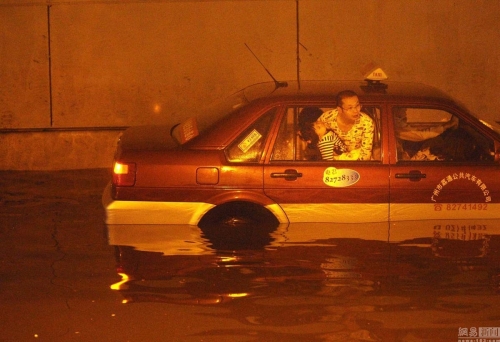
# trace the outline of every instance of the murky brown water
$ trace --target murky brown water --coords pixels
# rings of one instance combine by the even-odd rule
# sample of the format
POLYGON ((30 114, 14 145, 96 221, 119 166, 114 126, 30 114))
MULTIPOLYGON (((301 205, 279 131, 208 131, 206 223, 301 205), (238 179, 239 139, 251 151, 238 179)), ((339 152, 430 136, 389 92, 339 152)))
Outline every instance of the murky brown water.
MULTIPOLYGON (((466 222, 419 221, 391 224, 342 225, 322 224, 299 224, 280 227, 270 233, 254 234, 248 239, 237 227, 217 235, 213 230, 206 234, 197 228, 185 226, 109 226, 110 243, 116 246, 118 269, 124 280, 114 286, 128 303, 152 302, 173 303, 180 305, 213 305, 227 310, 221 317, 237 320, 245 325, 259 327, 256 337, 271 341, 291 337, 294 330, 300 331, 297 340, 355 341, 459 341, 459 329, 469 330, 500 325, 499 297, 500 279, 500 224, 494 221, 466 222), (275 332, 275 327, 291 329, 287 334, 275 332), (259 331, 268 326, 269 331, 259 331)), ((220 327, 216 333, 223 335, 232 333, 220 327)), ((259 227, 249 228, 258 231, 259 227)))
POLYGON ((320 224, 296 224, 265 230, 260 227, 202 230, 197 227, 169 225, 147 226, 104 226, 100 196, 109 175, 105 170, 88 170, 39 173, 1 172, 0 248, 0 341, 63 341, 70 340, 93 341, 459 341, 472 340, 481 335, 485 342, 500 340, 500 330, 500 221, 426 221, 386 224, 342 225, 320 224))

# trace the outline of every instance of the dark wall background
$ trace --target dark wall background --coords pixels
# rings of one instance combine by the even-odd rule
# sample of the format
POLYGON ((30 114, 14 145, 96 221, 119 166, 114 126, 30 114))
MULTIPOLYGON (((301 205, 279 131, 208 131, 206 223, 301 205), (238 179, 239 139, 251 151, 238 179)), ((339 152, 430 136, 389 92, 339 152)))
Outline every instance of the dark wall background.
POLYGON ((178 122, 200 105, 212 102, 250 84, 271 79, 245 46, 249 46, 277 79, 361 79, 373 66, 382 67, 392 80, 421 82, 439 87, 458 99, 479 116, 491 120, 499 120, 499 83, 500 2, 495 0, 337 0, 144 1, 80 0, 42 1, 0 0, 0 169, 58 169, 111 167, 114 146, 121 126, 178 122))

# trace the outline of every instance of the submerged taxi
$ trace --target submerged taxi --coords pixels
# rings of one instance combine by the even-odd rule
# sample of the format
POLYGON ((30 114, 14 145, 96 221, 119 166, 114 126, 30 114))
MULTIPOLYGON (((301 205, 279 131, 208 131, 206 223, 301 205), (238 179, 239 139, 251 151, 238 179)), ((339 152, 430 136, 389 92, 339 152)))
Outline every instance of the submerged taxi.
POLYGON ((173 127, 162 126, 132 127, 125 131, 118 142, 112 180, 104 192, 103 199, 107 224, 184 224, 195 225, 220 224, 235 225, 242 222, 263 223, 325 222, 340 223, 353 223, 432 219, 500 219, 500 129, 472 115, 462 106, 440 90, 423 84, 386 81, 381 70, 360 81, 323 81, 271 82, 252 85, 232 95, 205 117, 220 117, 212 126, 198 127, 196 120, 190 119, 173 127), (373 120, 373 133, 370 157, 362 160, 349 158, 321 159, 314 147, 306 142, 300 132, 300 115, 305 108, 318 108, 323 112, 333 111, 337 108, 336 93, 350 89, 357 94, 362 112, 373 120))

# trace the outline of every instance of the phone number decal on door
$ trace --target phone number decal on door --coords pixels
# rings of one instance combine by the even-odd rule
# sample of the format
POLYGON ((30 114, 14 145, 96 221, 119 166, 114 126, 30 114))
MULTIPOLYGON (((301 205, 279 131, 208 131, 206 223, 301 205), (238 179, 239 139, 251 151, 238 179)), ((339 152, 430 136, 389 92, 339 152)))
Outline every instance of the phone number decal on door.
POLYGON ((325 169, 323 176, 323 181, 326 185, 334 187, 345 187, 350 186, 356 183, 360 179, 360 175, 357 171, 349 169, 339 169, 332 167, 328 167, 330 168, 325 169))
POLYGON ((475 211, 488 210, 488 204, 486 203, 449 203, 447 204, 435 204, 434 207, 435 211, 444 211, 442 210, 451 211, 475 211))

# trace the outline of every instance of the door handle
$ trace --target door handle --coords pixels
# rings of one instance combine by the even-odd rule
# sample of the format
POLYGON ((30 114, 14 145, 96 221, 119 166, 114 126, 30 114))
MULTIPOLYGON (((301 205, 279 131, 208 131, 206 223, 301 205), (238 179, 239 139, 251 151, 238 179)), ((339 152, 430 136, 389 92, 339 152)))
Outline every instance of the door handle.
POLYGON ((426 178, 426 174, 422 173, 418 170, 412 170, 408 172, 410 173, 397 173, 395 174, 395 178, 400 179, 408 179, 411 181, 420 181, 420 179, 425 178, 426 178))
POLYGON ((283 172, 281 172, 271 173, 271 178, 285 178, 285 180, 290 181, 295 180, 299 177, 301 177, 304 175, 301 173, 297 172, 297 170, 291 169, 287 169, 283 172))

